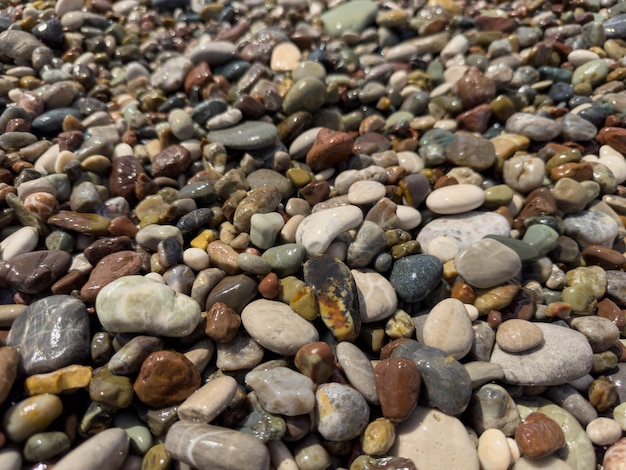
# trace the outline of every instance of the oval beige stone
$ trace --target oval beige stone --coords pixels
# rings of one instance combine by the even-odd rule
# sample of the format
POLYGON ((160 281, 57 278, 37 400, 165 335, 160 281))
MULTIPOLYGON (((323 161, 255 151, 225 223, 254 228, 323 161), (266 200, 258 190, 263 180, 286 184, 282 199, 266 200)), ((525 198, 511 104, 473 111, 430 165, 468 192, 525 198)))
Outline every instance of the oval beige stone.
POLYGON ((300 316, 287 305, 278 301, 262 299, 251 302, 243 310, 241 316, 243 326, 253 339, 267 349, 278 354, 293 356, 304 345, 318 340, 319 336, 316 328, 309 322, 300 316))
POLYGON ((178 415, 181 420, 195 421, 200 422, 209 423, 219 416, 228 406, 231 402, 237 390, 237 382, 232 376, 224 375, 209 382, 197 390, 184 401, 178 408, 178 415))
POLYGON ((496 341, 500 348, 506 351, 515 353, 526 351, 540 345, 543 340, 543 333, 541 329, 531 322, 523 319, 510 319, 501 324, 498 329, 496 335, 496 341))
POLYGON ((481 435, 478 441, 478 456, 482 470, 504 470, 508 469, 511 463, 512 455, 508 444, 506 435, 499 429, 492 428, 484 431, 481 435))
POLYGON ((422 336, 423 340, 426 345, 438 348, 453 356, 457 360, 462 358, 470 351, 473 340, 473 333, 471 321, 464 305, 460 300, 452 298, 448 298, 440 301, 430 312, 424 324, 422 336))
POLYGON ((439 188, 431 192, 426 199, 426 205, 433 213, 448 215, 468 212, 481 206, 484 201, 484 191, 479 187, 472 184, 457 184, 439 188))

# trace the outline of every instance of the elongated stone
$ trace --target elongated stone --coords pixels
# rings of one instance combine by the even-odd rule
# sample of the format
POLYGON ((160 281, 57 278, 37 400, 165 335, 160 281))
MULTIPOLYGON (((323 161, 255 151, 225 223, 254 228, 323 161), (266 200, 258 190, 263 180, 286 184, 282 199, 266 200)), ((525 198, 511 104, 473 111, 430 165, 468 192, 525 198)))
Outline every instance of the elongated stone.
POLYGON ((128 454, 130 442, 129 436, 123 429, 117 428, 110 428, 99 433, 93 436, 70 452, 55 464, 55 470, 73 470, 80 468, 87 470, 95 470, 101 468, 106 468, 112 470, 117 470, 121 468, 128 454))
POLYGON ((270 470, 270 457, 268 449, 261 441, 250 435, 230 429, 212 425, 181 421, 172 425, 167 434, 165 444, 167 451, 175 458, 195 468, 210 468, 216 470, 230 470, 235 468, 241 470, 270 470))
POLYGON ((304 281, 313 288, 318 304, 320 317, 338 341, 352 341, 357 338, 360 331, 361 319, 358 309, 358 299, 355 281, 346 265, 337 259, 329 256, 318 256, 308 260, 304 265, 304 281))
POLYGON ((299 225, 296 232, 296 242, 304 246, 309 256, 314 256, 324 253, 333 240, 340 234, 351 229, 355 228, 360 225, 363 220, 363 214, 358 207, 349 205, 321 210, 306 217, 299 225))
POLYGON ((315 406, 314 385, 311 379, 300 373, 285 367, 277 367, 267 370, 254 370, 245 375, 245 383, 254 390, 260 403, 269 413, 280 414, 288 416, 297 416, 311 412, 315 406))
POLYGON ((4 431, 9 438, 14 442, 21 443, 34 434, 45 430, 63 411, 63 406, 59 397, 51 394, 43 394, 27 398, 17 403, 11 407, 5 412, 2 423, 4 431))

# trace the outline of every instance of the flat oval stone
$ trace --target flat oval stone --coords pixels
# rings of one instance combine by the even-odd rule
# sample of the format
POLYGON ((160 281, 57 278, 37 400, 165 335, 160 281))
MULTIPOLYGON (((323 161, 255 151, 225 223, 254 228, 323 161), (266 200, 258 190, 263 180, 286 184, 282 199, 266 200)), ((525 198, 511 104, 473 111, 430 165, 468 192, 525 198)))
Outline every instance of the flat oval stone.
POLYGON ((71 446, 71 442, 67 434, 57 431, 50 432, 38 433, 31 436, 26 442, 23 450, 24 456, 28 461, 35 462, 51 459, 53 457, 69 450, 71 446))
POLYGON ((108 228, 111 222, 111 220, 98 214, 92 213, 80 213, 66 210, 62 210, 48 218, 47 224, 59 228, 95 236, 109 236, 108 228))
POLYGON ((386 191, 385 186, 378 181, 366 180, 364 181, 358 181, 352 184, 348 192, 348 199, 351 204, 369 204, 374 203, 386 195, 386 191))
POLYGON ((470 351, 474 337, 471 320, 464 305, 460 300, 452 298, 440 300, 430 311, 423 326, 422 336, 424 344, 440 349, 449 354, 457 360, 462 358, 470 351))
POLYGON ((421 300, 434 290, 441 280, 443 273, 443 266, 440 260, 434 256, 430 255, 417 254, 402 257, 394 263, 389 279, 397 294, 401 299, 407 302, 417 302, 421 300))
POLYGON ((354 228, 358 227, 363 221, 363 214, 359 208, 355 206, 349 205, 321 210, 305 217, 298 227, 296 233, 296 242, 304 246, 308 255, 313 256, 324 253, 333 240, 340 234, 354 228))
POLYGON ((269 350, 283 355, 292 356, 304 345, 318 340, 319 336, 314 326, 296 313, 287 305, 281 302, 263 299, 259 299, 248 304, 243 310, 241 316, 242 324, 253 339, 269 350))
POLYGON ((585 336, 578 332, 568 328, 546 323, 535 323, 536 326, 542 330, 544 340, 542 345, 524 354, 510 353, 503 350, 496 343, 489 362, 500 364, 504 370, 506 382, 515 385, 559 385, 583 376, 591 370, 593 352, 585 336))
POLYGON ((110 428, 96 434, 85 441, 65 456, 54 465, 57 470, 74 470, 77 468, 94 469, 99 468, 107 468, 112 470, 116 470, 122 467, 127 457, 130 445, 130 439, 127 433, 123 429, 117 428, 110 428))
POLYGON ((164 225, 150 224, 141 228, 136 234, 135 241, 144 248, 152 252, 157 252, 159 242, 170 238, 178 240, 182 246, 183 242, 183 237, 179 228, 172 225, 164 225))
POLYGON ((396 426, 396 441, 389 454, 396 457, 404 457, 412 460, 417 468, 456 468, 460 466, 468 470, 479 470, 478 452, 474 443, 462 422, 459 419, 437 410, 418 406, 409 418, 396 426))
POLYGON ((216 346, 217 353, 216 360, 217 367, 226 371, 235 370, 250 369, 258 365, 262 361, 265 349, 247 334, 239 333, 232 342, 227 344, 219 343, 216 346))
POLYGON ((585 335, 591 346, 594 353, 599 353, 607 350, 617 342, 620 336, 620 330, 611 320, 597 316, 591 316, 589 317, 579 317, 572 320, 571 327, 575 330, 585 335))
POLYGON ((4 414, 2 423, 4 431, 9 439, 18 443, 24 442, 27 438, 34 434, 45 430, 63 411, 63 406, 59 397, 51 394, 43 394, 27 398, 10 407, 4 414))
POLYGON ((237 391, 237 381, 228 375, 224 375, 208 382, 190 395, 178 408, 177 415, 182 420, 209 423, 215 419, 229 406, 237 391))
POLYGON ((392 285, 384 276, 377 272, 372 270, 360 270, 352 269, 351 273, 354 279, 356 285, 359 304, 359 310, 362 323, 370 323, 386 319, 396 311, 397 305, 397 295, 392 285))
POLYGON ((314 383, 309 377, 285 367, 276 367, 265 370, 251 370, 245 377, 245 383, 255 392, 260 403, 267 412, 289 416, 296 416, 306 414, 312 411, 315 406, 314 383))
POLYGON ((375 384, 383 415, 393 423, 398 423, 408 418, 416 407, 419 398, 421 382, 421 376, 417 367, 413 361, 406 358, 399 357, 382 359, 375 367, 375 384))
POLYGON ((399 344, 392 352, 391 357, 404 357, 414 361, 420 373, 423 382, 423 386, 420 395, 420 403, 433 408, 437 408, 450 415, 457 415, 464 411, 468 406, 471 396, 471 384, 469 374, 461 364, 442 350, 425 345, 413 340, 409 340, 399 344))
POLYGON ((469 284, 475 287, 482 288, 490 288, 508 281, 518 274, 521 269, 522 265, 520 258, 515 251, 501 243, 492 239, 486 238, 476 242, 458 254, 455 259, 455 266, 460 276, 469 284), (489 263, 484 261, 489 259, 489 263))
POLYGON ((521 135, 535 141, 543 142, 555 139, 562 131, 562 126, 557 122, 548 118, 528 113, 518 112, 509 117, 506 122, 506 131, 515 134, 521 135))
POLYGON ((481 206, 484 201, 484 192, 480 187, 470 184, 456 184, 454 185, 446 186, 436 189, 429 194, 426 199, 426 205, 433 213, 448 215, 459 214, 468 212, 481 206))
POLYGON ((283 101, 283 109, 287 115, 291 115, 297 112, 301 112, 316 113, 321 108, 325 101, 327 96, 326 88, 322 80, 312 77, 304 77, 297 81, 288 91, 283 101))
POLYGON ((242 470, 270 470, 270 456, 269 451, 265 444, 254 436, 230 429, 212 425, 180 421, 172 425, 168 430, 165 442, 166 450, 174 458, 186 464, 196 468, 209 468, 217 470, 230 470, 234 468, 242 470))
POLYGON ((247 121, 229 128, 210 131, 207 137, 210 142, 218 142, 227 147, 237 150, 243 150, 247 151, 259 149, 271 146, 275 142, 277 135, 277 130, 275 125, 266 122, 258 121, 247 121))
POLYGON ((17 348, 20 353, 20 368, 28 375, 50 372, 71 364, 83 363, 89 355, 90 346, 89 329, 89 320, 86 307, 81 301, 68 295, 54 295, 34 302, 21 313, 14 321, 6 341, 8 345, 17 348))
POLYGON ((127 276, 131 276, 140 272, 142 263, 140 255, 132 251, 119 251, 108 255, 104 257, 96 264, 87 281, 81 289, 81 295, 87 303, 94 303, 98 294, 103 287, 117 279, 127 276))
POLYGON ((302 245, 295 243, 286 243, 286 244, 275 246, 268 249, 261 255, 261 258, 269 263, 272 271, 276 273, 280 277, 284 277, 292 275, 299 271, 306 256, 306 249, 302 245))
POLYGON ((226 276, 217 283, 210 292, 206 301, 206 307, 209 311, 215 303, 220 302, 226 305, 237 313, 241 313, 244 307, 257 296, 258 290, 258 284, 252 277, 242 274, 231 276, 226 276))
POLYGON ((373 23, 376 17, 377 10, 375 2, 367 0, 358 0, 330 8, 320 16, 325 30, 333 36, 338 37, 343 33, 349 31, 359 33, 367 26, 373 23))
POLYGON ((342 341, 354 341, 359 335, 361 324, 361 320, 358 310, 358 301, 356 285, 348 267, 336 258, 328 256, 317 256, 308 260, 304 265, 303 270, 305 283, 312 287, 318 304, 319 314, 323 322, 337 340, 342 341))
POLYGON ((349 386, 334 382, 319 385, 315 394, 317 415, 317 430, 325 439, 336 441, 347 441, 356 437, 364 430, 369 421, 369 406, 363 396, 356 390, 349 386))
POLYGON ((533 323, 522 319, 511 319, 502 323, 498 328, 496 335, 496 341, 500 348, 508 352, 515 353, 520 353, 531 349, 541 344, 543 340, 543 331, 533 323))
POLYGON ((487 470, 492 469, 504 469, 509 468, 512 458, 511 451, 508 444, 506 435, 498 429, 488 429, 481 434, 478 440, 478 455, 481 467, 487 470))
POLYGON ((352 386, 362 394, 368 402, 375 405, 379 404, 374 375, 374 369, 369 359, 362 350, 353 344, 348 342, 340 342, 336 348, 336 353, 337 359, 352 386))
POLYGON ((118 350, 110 359, 107 366, 111 373, 119 375, 128 375, 136 373, 140 369, 141 365, 147 356, 151 353, 162 349, 163 343, 161 339, 153 336, 138 335, 133 338, 118 350))
POLYGON ((618 232, 617 222, 610 216, 601 212, 595 211, 584 211, 567 215, 563 220, 565 234, 576 240, 583 249, 589 245, 602 245, 611 248, 614 240, 618 232))
POLYGON ((201 378, 198 369, 182 354, 176 351, 162 350, 149 355, 143 363, 133 387, 138 398, 144 403, 150 406, 160 408, 179 403, 186 399, 201 386, 201 378))
POLYGON ((125 333, 153 334, 158 336, 181 337, 190 334, 200 322, 200 307, 196 302, 186 295, 177 293, 168 286, 141 276, 126 276, 109 283, 98 294, 95 304, 97 315, 104 328, 112 332, 125 333))

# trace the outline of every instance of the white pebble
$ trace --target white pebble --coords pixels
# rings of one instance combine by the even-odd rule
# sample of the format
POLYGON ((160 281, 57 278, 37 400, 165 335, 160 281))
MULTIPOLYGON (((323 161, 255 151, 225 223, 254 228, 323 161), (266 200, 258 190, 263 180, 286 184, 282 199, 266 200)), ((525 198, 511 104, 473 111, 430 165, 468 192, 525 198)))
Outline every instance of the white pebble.
POLYGON ((444 263, 455 258, 459 251, 459 246, 457 241, 449 237, 443 236, 432 239, 426 248, 426 254, 434 256, 440 259, 444 263))
POLYGON ((424 168, 424 163, 422 159, 416 152, 408 151, 402 151, 397 153, 398 165, 403 167, 408 173, 412 174, 417 173, 424 168))
POLYGON ((457 184, 439 188, 431 192, 426 199, 426 205, 433 213, 448 215, 468 212, 481 206, 484 201, 484 192, 480 187, 470 184, 457 184))
POLYGON ((611 445, 621 438, 622 434, 622 429, 620 424, 613 419, 603 417, 599 417, 589 422, 586 428, 586 432, 590 440, 596 445, 605 446, 611 445))
POLYGON ((505 434, 500 429, 490 428, 483 432, 478 441, 478 456, 482 470, 507 470, 511 462, 511 454, 505 434))
POLYGON ((37 231, 34 227, 24 226, 4 239, 0 244, 0 259, 7 261, 20 254, 31 252, 37 245, 39 237, 37 231))
POLYGON ((200 271, 209 267, 210 263, 209 255, 206 251, 199 248, 191 247, 183 251, 183 262, 188 266, 195 271, 200 271))
POLYGON ((417 227, 421 223, 422 219, 421 213, 416 209, 410 206, 404 205, 398 205, 396 209, 396 215, 398 219, 397 226, 398 229, 409 231, 417 227))
POLYGON ((478 308, 471 304, 464 304, 465 307, 467 311, 469 317, 472 322, 478 319, 479 315, 479 313, 478 308))
POLYGON ((622 154, 608 145, 604 145, 600 147, 598 162, 603 164, 609 168, 615 177, 618 184, 623 183, 626 179, 626 160, 622 154))
POLYGON ((370 204, 374 203, 385 196, 386 192, 386 188, 381 182, 366 180, 364 181, 357 181, 350 185, 348 192, 348 199, 351 204, 370 204))

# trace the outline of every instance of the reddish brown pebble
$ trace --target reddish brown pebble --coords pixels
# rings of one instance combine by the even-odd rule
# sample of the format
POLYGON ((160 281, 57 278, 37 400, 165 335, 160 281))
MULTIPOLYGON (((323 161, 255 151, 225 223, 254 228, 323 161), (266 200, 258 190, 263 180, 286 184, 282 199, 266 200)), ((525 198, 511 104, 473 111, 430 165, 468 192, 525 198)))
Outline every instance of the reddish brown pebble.
POLYGON ((325 342, 318 341, 306 344, 299 349, 295 355, 294 359, 294 363, 299 372, 308 377, 316 383, 323 383, 332 375, 336 368, 336 359, 332 348, 325 342))
POLYGON ((602 412, 607 410, 614 404, 618 402, 619 398, 616 385, 610 381, 607 377, 601 376, 590 384, 588 391, 588 398, 590 403, 597 411, 602 412))
POLYGON ((81 289, 80 294, 86 302, 94 303, 97 295, 104 286, 119 278, 136 274, 141 270, 141 257, 133 251, 120 251, 106 256, 99 261, 90 275, 89 279, 81 289))
POLYGON ((496 91, 496 87, 494 81, 482 74, 478 68, 471 66, 468 70, 454 85, 455 92, 461 100, 465 109, 469 109, 486 102, 495 97, 496 91))
POLYGON ((0 448, 1 450, 4 446, 6 442, 6 437, 4 433, 0 432, 0 448))
POLYGON ((155 156, 152 162, 152 177, 159 177, 163 176, 167 177, 176 178, 181 174, 184 174, 191 162, 191 156, 188 150, 181 145, 175 144, 168 147, 155 156))
POLYGON ((259 292, 264 298, 269 299, 274 299, 279 295, 280 291, 279 279, 276 273, 271 272, 266 275, 260 282, 258 288, 259 292))
POLYGON ((626 257, 618 251, 610 248, 599 245, 588 245, 582 252, 583 258, 588 265, 596 265, 601 267, 606 270, 619 270, 626 262, 626 257))
POLYGON ((405 342, 411 340, 408 338, 399 338, 388 343, 381 348, 380 355, 380 359, 382 360, 390 358, 392 354, 396 347, 405 342))
POLYGON ((570 178, 580 182, 589 180, 593 180, 593 166, 589 162, 571 163, 565 163, 554 168, 550 172, 550 177, 554 183, 561 178, 570 178))
POLYGON ((475 300, 476 296, 474 289, 468 284, 462 281, 457 280, 452 287, 451 297, 460 300, 466 304, 473 304, 475 300))
POLYGON ((112 236, 127 236, 133 239, 139 229, 137 227, 128 217, 124 216, 120 216, 113 219, 109 227, 109 231, 112 236))
POLYGON ((375 366, 375 381, 377 394, 381 405, 383 416, 394 423, 400 422, 407 418, 413 411, 418 401, 420 392, 421 378, 419 371, 414 361, 406 358, 397 357, 382 360, 375 366))
POLYGON ((527 195, 525 204, 521 211, 518 215, 514 222, 514 228, 521 230, 524 228, 524 222, 527 218, 546 215, 553 215, 557 213, 557 208, 556 203, 550 191, 547 187, 541 187, 532 191, 527 195))
POLYGON ((597 303, 597 315, 600 317, 606 318, 613 322, 621 331, 626 325, 626 316, 617 304, 607 297, 597 303))
POLYGON ((235 311, 222 302, 215 302, 207 312, 204 331, 207 336, 218 343, 231 343, 235 338, 241 324, 241 318, 235 311))
POLYGON ((17 375, 19 359, 19 354, 16 348, 8 346, 0 347, 0 403, 1 405, 8 396, 17 375))
POLYGON ((73 270, 75 271, 71 271, 56 282, 51 286, 51 292, 56 295, 67 294, 67 295, 71 294, 73 290, 80 290, 84 285, 88 279, 86 274, 77 270, 73 270))
POLYGON ((608 448, 604 455, 603 462, 603 466, 604 470, 622 470, 626 461, 626 437, 619 440, 612 445, 608 448))
POLYGON ((211 70, 206 62, 201 62, 193 68, 187 75, 184 82, 184 88, 185 92, 189 94, 193 91, 201 88, 207 84, 210 80, 212 76, 211 70))
POLYGON ((569 303, 561 302, 553 302, 548 305, 546 311, 546 316, 550 318, 554 318, 565 319, 569 318, 571 311, 571 306, 569 303))
POLYGON ((605 127, 599 131, 596 137, 597 141, 604 145, 609 145, 618 152, 622 153, 622 154, 626 153, 626 128, 612 127, 605 127))
POLYGON ((133 387, 138 398, 147 405, 158 408, 164 407, 180 403, 201 386, 201 376, 194 364, 181 353, 174 351, 164 350, 150 354, 143 362, 138 376, 133 387))
POLYGON ((565 437, 563 431, 557 422, 544 414, 539 412, 533 412, 527 416, 525 422, 518 426, 515 432, 515 440, 522 454, 531 459, 539 459, 548 456, 565 445, 565 437))
POLYGON ((319 132, 313 145, 306 156, 306 164, 310 166, 313 171, 317 172, 334 167, 348 158, 352 154, 353 141, 352 137, 347 133, 334 131, 330 129, 324 128, 319 132))
POLYGON ((123 197, 131 202, 135 200, 135 189, 140 175, 146 173, 140 161, 133 156, 122 156, 112 161, 111 171, 108 182, 110 191, 112 197, 123 197))

